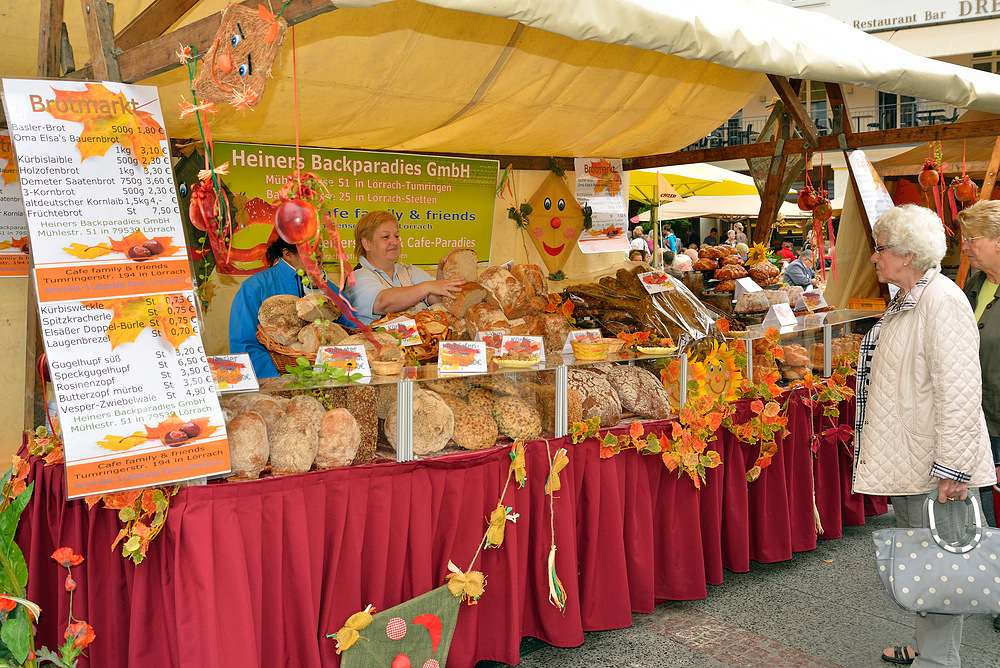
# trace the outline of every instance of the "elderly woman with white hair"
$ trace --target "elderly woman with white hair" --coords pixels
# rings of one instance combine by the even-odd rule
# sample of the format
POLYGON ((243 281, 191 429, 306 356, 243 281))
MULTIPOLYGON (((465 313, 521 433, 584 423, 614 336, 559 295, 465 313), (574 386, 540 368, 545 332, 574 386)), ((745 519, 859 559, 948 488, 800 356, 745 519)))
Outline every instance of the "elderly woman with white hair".
MULTIPOLYGON (((889 209, 873 226, 875 249, 871 258, 880 282, 896 284, 900 290, 876 325, 863 339, 858 362, 853 492, 891 496, 897 527, 916 528, 929 526, 922 504, 931 492, 939 505, 935 509, 938 532, 951 543, 961 538, 967 519, 966 504, 954 503, 965 499, 969 488, 993 484, 996 479, 986 422, 981 404, 982 388, 979 355, 979 332, 967 296, 941 272, 939 264, 947 249, 942 223, 934 212, 912 204, 889 209)), ((896 646, 883 651, 882 660, 893 664, 959 668, 963 615, 928 614, 916 616, 914 636, 909 646, 896 646)), ((929 585, 940 573, 930 572, 925 580, 929 585)))

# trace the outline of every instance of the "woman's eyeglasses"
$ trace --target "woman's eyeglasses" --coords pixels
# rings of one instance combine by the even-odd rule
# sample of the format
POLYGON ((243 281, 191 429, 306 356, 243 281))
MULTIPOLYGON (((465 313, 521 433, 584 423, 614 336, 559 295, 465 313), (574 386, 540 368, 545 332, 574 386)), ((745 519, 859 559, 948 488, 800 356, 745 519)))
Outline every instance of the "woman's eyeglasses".
POLYGON ((971 237, 966 235, 962 235, 961 240, 962 238, 962 243, 966 244, 970 244, 976 240, 984 238, 984 235, 977 236, 971 237))
POLYGON ((880 254, 884 251, 896 247, 892 244, 888 244, 884 245, 874 245, 874 251, 876 254, 880 254))

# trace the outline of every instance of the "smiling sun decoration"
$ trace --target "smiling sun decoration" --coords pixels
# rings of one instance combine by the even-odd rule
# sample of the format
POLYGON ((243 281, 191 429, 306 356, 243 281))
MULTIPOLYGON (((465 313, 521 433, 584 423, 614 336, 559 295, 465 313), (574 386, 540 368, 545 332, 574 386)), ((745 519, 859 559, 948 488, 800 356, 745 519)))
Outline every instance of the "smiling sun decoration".
POLYGON ((550 273, 555 273, 562 269, 570 255, 576 247, 576 241, 584 228, 584 217, 583 212, 563 178, 550 172, 529 201, 532 212, 528 218, 527 231, 536 249, 541 256, 550 273))

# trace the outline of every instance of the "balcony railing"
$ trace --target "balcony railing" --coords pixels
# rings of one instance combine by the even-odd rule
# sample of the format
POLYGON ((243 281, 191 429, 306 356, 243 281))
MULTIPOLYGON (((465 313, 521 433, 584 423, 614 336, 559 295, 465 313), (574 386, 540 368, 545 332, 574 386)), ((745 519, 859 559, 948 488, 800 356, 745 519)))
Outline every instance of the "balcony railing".
MULTIPOLYGON (((950 105, 921 101, 894 104, 853 108, 850 113, 851 125, 854 131, 861 132, 953 123, 963 110, 950 105)), ((692 150, 749 144, 755 142, 769 116, 756 116, 731 119, 700 140, 681 150, 692 150)), ((833 123, 832 113, 826 109, 809 113, 820 135, 823 136, 832 133, 833 123)))

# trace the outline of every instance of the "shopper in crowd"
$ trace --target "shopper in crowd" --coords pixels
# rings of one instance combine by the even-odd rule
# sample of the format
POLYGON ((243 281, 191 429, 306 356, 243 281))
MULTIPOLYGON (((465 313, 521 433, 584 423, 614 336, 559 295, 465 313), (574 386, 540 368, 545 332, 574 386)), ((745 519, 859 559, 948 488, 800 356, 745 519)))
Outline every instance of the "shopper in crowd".
MULTIPOLYGON (((974 271, 965 282, 964 290, 971 303, 978 324, 980 340, 979 345, 983 384, 983 406, 990 437, 994 464, 1000 467, 1000 307, 998 287, 1000 283, 1000 201, 981 201, 960 212, 957 219, 962 233, 962 246, 974 271)), ((998 526, 991 487, 980 489, 983 508, 989 524, 994 527, 998 526)), ((996 618, 993 625, 1000 631, 1000 618, 996 618)))
POLYGON ((748 255, 749 249, 748 245, 745 243, 737 243, 736 249, 740 256, 743 263, 746 263, 748 255))
POLYGON ((747 245, 749 244, 749 240, 744 231, 744 226, 740 221, 735 224, 736 239, 737 243, 741 243, 747 245))
POLYGON ((630 242, 630 248, 633 249, 649 251, 649 246, 646 240, 643 229, 641 225, 638 225, 632 229, 632 239, 630 242))
POLYGON ((811 251, 803 251, 798 258, 787 265, 784 270, 784 282, 790 285, 798 286, 808 290, 817 285, 818 281, 814 267, 814 259, 811 251))
POLYGON ((692 259, 692 262, 697 262, 699 255, 697 249, 690 248, 683 253, 687 255, 692 259))
POLYGON ((632 249, 629 253, 628 258, 630 261, 639 262, 648 262, 649 254, 644 250, 636 249, 632 249))
POLYGON ((704 244, 710 246, 714 246, 718 245, 718 232, 717 228, 713 227, 710 231, 709 235, 704 239, 704 244))
POLYGON ((785 262, 793 262, 796 258, 795 253, 792 249, 792 244, 789 242, 780 243, 780 247, 777 252, 785 262))
POLYGON ((730 247, 735 248, 737 243, 736 236, 736 232, 733 228, 727 231, 727 235, 726 239, 722 244, 730 247))
POLYGON ((662 228, 662 238, 661 242, 663 247, 664 248, 676 253, 678 249, 678 240, 671 226, 665 224, 662 228))
POLYGON ((394 214, 384 210, 368 212, 355 225, 355 248, 359 262, 354 271, 356 284, 344 290, 357 312, 356 317, 366 325, 384 314, 427 309, 429 304, 439 302, 446 296, 453 296, 465 281, 461 278, 443 279, 443 257, 438 266, 436 279, 419 267, 398 261, 402 245, 397 220, 394 214))
MULTIPOLYGON (((980 402, 982 386, 979 358, 979 335, 969 300, 955 284, 941 273, 940 261, 947 249, 943 227, 934 212, 911 204, 887 210, 874 225, 875 252, 871 255, 879 282, 896 284, 900 289, 882 317, 863 339, 858 361, 853 492, 890 496, 898 528, 928 527, 922 503, 933 491, 938 532, 944 540, 955 542, 963 535, 967 512, 964 501, 970 488, 992 484, 996 480, 986 422, 980 402)), ((884 650, 882 660, 895 664, 959 668, 963 615, 917 614, 912 643, 884 650)), ((928 588, 938 576, 952 575, 930 571, 925 575, 928 588)))
POLYGON ((693 261, 689 255, 685 253, 680 253, 675 256, 671 266, 678 272, 686 272, 691 270, 693 266, 693 261))
MULTIPOLYGON (((286 373, 285 369, 277 369, 265 347, 256 338, 260 307, 268 297, 285 294, 302 297, 308 292, 319 291, 303 285, 304 266, 296 246, 284 241, 279 237, 268 246, 265 252, 265 261, 269 268, 254 274, 242 283, 234 298, 230 311, 229 324, 229 350, 231 354, 248 353, 257 378, 273 377, 286 373)), ((342 314, 338 322, 345 327, 352 325, 342 314)), ((338 287, 328 282, 328 287, 339 294, 338 287)))
POLYGON ((691 233, 688 239, 688 248, 693 246, 696 250, 700 244, 700 237, 697 228, 698 224, 696 220, 692 227, 691 233))

